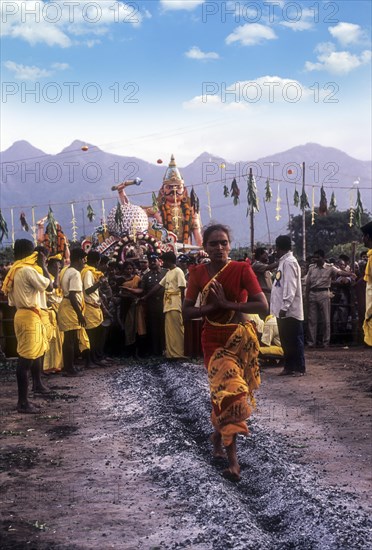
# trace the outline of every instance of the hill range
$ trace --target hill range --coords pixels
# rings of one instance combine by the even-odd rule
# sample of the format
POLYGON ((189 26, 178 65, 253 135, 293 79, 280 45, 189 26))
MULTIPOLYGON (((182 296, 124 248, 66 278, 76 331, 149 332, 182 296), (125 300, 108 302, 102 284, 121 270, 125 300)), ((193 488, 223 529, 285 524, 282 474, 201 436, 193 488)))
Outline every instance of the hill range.
MULTIPOLYGON (((239 247, 249 244, 249 221, 247 217, 247 175, 251 167, 256 178, 260 210, 255 215, 255 240, 264 243, 274 242, 276 236, 287 232, 289 216, 296 216, 302 212, 293 204, 293 196, 296 188, 301 194, 302 180, 302 163, 305 162, 305 188, 311 206, 313 194, 315 207, 319 206, 320 188, 322 183, 329 203, 334 190, 338 210, 346 210, 355 205, 357 188, 359 188, 365 212, 372 212, 371 162, 358 160, 337 149, 310 143, 259 159, 231 163, 220 157, 204 152, 186 167, 178 166, 189 192, 193 186, 199 198, 202 223, 207 224, 211 219, 228 225, 232 228, 234 246, 239 247), (230 190, 234 176, 240 189, 239 205, 234 206, 231 197, 224 197, 224 185, 230 190), (264 202, 266 181, 268 177, 273 196, 270 202, 264 202)), ((100 222, 102 213, 102 200, 106 214, 117 204, 117 193, 110 190, 112 186, 122 181, 138 177, 143 180, 142 185, 127 188, 127 195, 134 204, 148 206, 152 204, 152 192, 158 193, 172 152, 177 162, 177 151, 169 151, 160 164, 153 164, 137 158, 117 155, 106 152, 94 145, 77 140, 56 155, 47 154, 25 141, 18 141, 1 153, 1 184, 0 207, 10 229, 12 208, 13 212, 15 239, 24 236, 19 220, 20 213, 24 211, 28 224, 32 222, 32 206, 37 220, 45 216, 50 205, 68 237, 71 237, 72 202, 79 229, 79 235, 89 235, 100 222), (86 214, 89 202, 97 215, 93 223, 88 220, 86 214), (89 146, 86 151, 82 150, 83 145, 89 146)))

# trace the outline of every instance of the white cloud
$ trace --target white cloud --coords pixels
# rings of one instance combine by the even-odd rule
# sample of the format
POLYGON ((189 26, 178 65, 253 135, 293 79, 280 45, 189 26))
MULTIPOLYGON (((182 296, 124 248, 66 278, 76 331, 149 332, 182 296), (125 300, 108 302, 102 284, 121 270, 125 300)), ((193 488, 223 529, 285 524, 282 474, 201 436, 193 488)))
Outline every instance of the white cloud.
POLYGON ((314 12, 306 8, 302 8, 299 16, 299 20, 297 21, 292 20, 288 21, 282 21, 280 24, 285 27, 289 28, 295 32, 298 31, 302 31, 311 30, 314 26, 314 12))
POLYGON ((69 64, 67 63, 60 63, 56 62, 51 65, 52 69, 59 70, 67 70, 69 68, 69 64))
POLYGON ((237 27, 225 40, 226 44, 230 44, 234 42, 240 42, 240 44, 246 46, 250 46, 262 43, 265 40, 270 40, 278 38, 275 32, 271 28, 258 23, 248 24, 250 23, 237 27))
POLYGON ((151 19, 152 17, 152 15, 150 11, 146 9, 144 9, 142 13, 144 19, 151 19))
POLYGON ((210 60, 219 59, 219 54, 215 52, 205 52, 201 51, 199 47, 195 46, 191 47, 186 53, 185 51, 185 56, 191 59, 202 60, 210 60))
POLYGON ((361 66, 370 63, 372 55, 369 50, 362 51, 360 55, 354 54, 347 51, 336 51, 335 45, 329 42, 318 44, 315 50, 317 54, 317 62, 313 62, 307 61, 305 64, 305 70, 310 71, 325 71, 333 74, 344 75, 361 66))
POLYGON ((202 95, 200 96, 196 96, 190 100, 182 103, 182 107, 186 110, 191 110, 214 111, 221 112, 244 111, 248 109, 249 105, 242 102, 227 102, 222 100, 224 99, 216 95, 202 95))
MULTIPOLYGON (((42 43, 51 46, 66 48, 79 44, 73 37, 89 35, 100 36, 108 33, 111 25, 120 22, 123 29, 124 23, 134 26, 139 26, 144 19, 149 17, 148 11, 142 14, 136 9, 135 4, 112 3, 102 0, 91 2, 87 0, 82 0, 75 2, 68 0, 50 3, 45 0, 15 0, 11 2, 0 2, 0 15, 2 23, 0 31, 1 36, 21 39, 32 45, 42 43)), ((91 46, 95 43, 91 42, 86 44, 91 46)))
MULTIPOLYGON (((308 103, 316 98, 314 90, 307 87, 297 80, 283 78, 278 76, 267 75, 250 81, 238 81, 228 85, 225 83, 203 82, 203 94, 195 97, 190 100, 183 103, 183 108, 189 110, 211 110, 223 112, 228 111, 250 110, 251 112, 256 111, 260 108, 269 106, 270 104, 281 105, 285 104, 292 105, 306 102, 308 103)), ((319 89, 319 96, 318 100, 322 100, 326 95, 326 91, 319 89)))
POLYGON ((41 78, 45 78, 51 75, 53 71, 51 71, 34 66, 28 66, 16 63, 12 61, 5 61, 4 66, 10 71, 11 71, 16 79, 34 81, 41 78))
POLYGON ((367 39, 366 33, 363 31, 359 25, 345 22, 339 22, 336 26, 332 27, 327 27, 330 33, 341 45, 345 47, 354 44, 359 44, 367 39))
POLYGON ((296 32, 297 31, 301 31, 310 30, 314 27, 313 23, 309 21, 300 20, 298 21, 285 21, 280 23, 281 25, 291 29, 292 30, 296 32))
POLYGON ((13 61, 9 61, 4 62, 5 68, 12 72, 15 78, 21 80, 34 81, 51 76, 57 71, 65 70, 69 68, 69 65, 66 63, 54 63, 51 65, 51 69, 43 69, 39 67, 35 66, 29 66, 18 64, 13 61))
POLYGON ((166 10, 186 10, 190 11, 203 4, 205 0, 160 0, 161 6, 166 10))
POLYGON ((89 48, 91 48, 95 46, 96 45, 101 43, 101 40, 97 39, 90 39, 85 41, 85 45, 89 48))

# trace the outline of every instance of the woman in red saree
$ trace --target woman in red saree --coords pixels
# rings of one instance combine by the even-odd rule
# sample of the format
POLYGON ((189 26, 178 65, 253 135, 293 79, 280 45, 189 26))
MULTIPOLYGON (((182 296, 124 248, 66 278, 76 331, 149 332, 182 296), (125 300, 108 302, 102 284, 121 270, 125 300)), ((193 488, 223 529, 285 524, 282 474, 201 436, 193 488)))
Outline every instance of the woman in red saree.
POLYGON ((202 316, 204 320, 202 335, 202 343, 205 365, 208 371, 212 408, 211 420, 214 427, 214 432, 211 437, 215 457, 225 457, 223 446, 226 450, 229 466, 224 472, 224 476, 232 481, 240 481, 240 467, 238 463, 236 447, 236 437, 238 433, 248 434, 247 419, 250 415, 255 404, 253 393, 260 383, 258 360, 259 345, 254 328, 244 314, 253 313, 267 313, 268 304, 249 262, 229 261, 230 241, 229 229, 221 224, 209 225, 203 234, 203 246, 210 259, 210 263, 191 268, 183 309, 185 320, 202 316), (202 296, 201 307, 195 307, 195 303, 200 292, 202 296))

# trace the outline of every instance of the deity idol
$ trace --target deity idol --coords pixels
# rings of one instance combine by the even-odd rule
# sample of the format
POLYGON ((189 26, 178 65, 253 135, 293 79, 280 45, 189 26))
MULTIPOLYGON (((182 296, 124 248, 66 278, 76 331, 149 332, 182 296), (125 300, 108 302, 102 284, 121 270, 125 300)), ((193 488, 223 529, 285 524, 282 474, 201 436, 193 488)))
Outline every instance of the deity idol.
POLYGON ((158 221, 162 223, 167 230, 173 232, 177 237, 177 242, 185 244, 191 244, 192 237, 195 245, 202 246, 201 221, 198 207, 194 204, 192 204, 182 177, 176 165, 174 156, 172 155, 169 165, 163 179, 163 184, 158 195, 157 202, 159 210, 160 211, 152 214, 158 221))

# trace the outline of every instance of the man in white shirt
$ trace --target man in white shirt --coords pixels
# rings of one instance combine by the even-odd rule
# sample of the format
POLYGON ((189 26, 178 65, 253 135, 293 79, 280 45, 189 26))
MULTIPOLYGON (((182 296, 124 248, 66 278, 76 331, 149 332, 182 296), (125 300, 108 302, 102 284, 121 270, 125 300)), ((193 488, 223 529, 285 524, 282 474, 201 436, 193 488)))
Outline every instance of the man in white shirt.
POLYGON ((83 357, 85 364, 88 365, 90 358, 90 348, 89 339, 85 329, 87 323, 84 314, 83 286, 80 272, 82 271, 85 262, 86 254, 81 248, 72 248, 70 257, 71 265, 63 269, 60 276, 60 283, 63 295, 63 298, 58 311, 57 318, 59 329, 64 332, 63 351, 63 364, 62 375, 71 377, 81 375, 74 365, 75 349, 78 347, 83 357))
POLYGON ((281 235, 276 239, 276 249, 279 260, 278 271, 277 271, 271 293, 271 302, 270 306, 271 313, 277 317, 277 321, 281 343, 283 349, 285 361, 285 369, 279 374, 282 375, 304 376, 305 372, 304 341, 303 320, 304 321, 301 282, 301 270, 299 265, 291 250, 291 240, 289 236, 281 235))

